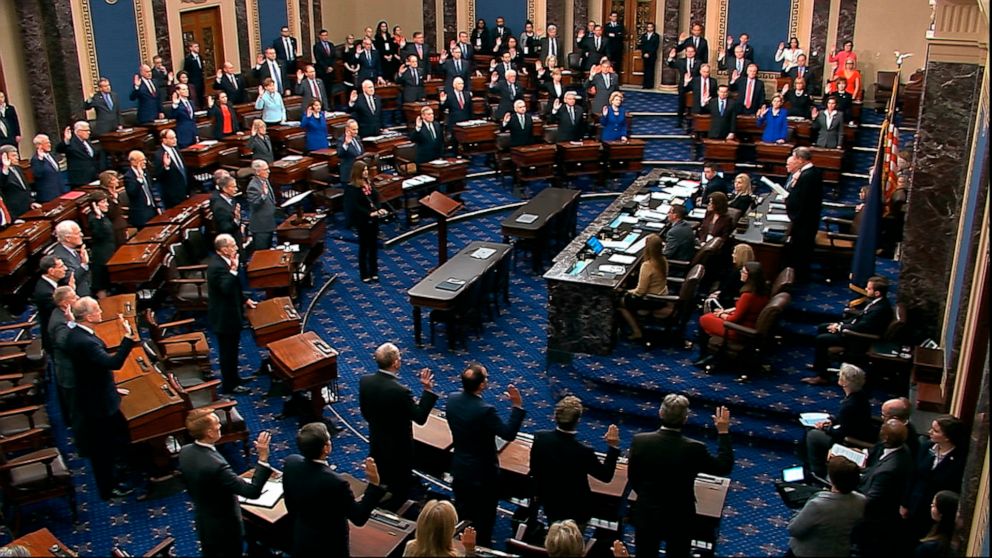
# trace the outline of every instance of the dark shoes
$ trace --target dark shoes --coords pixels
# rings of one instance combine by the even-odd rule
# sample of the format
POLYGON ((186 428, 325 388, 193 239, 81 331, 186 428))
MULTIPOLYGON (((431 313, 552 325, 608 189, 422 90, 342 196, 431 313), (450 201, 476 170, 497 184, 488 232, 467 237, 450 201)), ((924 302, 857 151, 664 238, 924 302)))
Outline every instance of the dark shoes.
POLYGON ((228 394, 246 394, 250 393, 250 389, 246 387, 242 386, 236 386, 236 387, 226 392, 228 394))
POLYGON ((129 495, 134 492, 133 488, 118 487, 113 489, 110 495, 110 499, 123 498, 129 495))
POLYGON ((807 384, 815 386, 825 386, 830 384, 831 382, 828 380, 819 376, 815 376, 811 377, 803 378, 801 381, 807 384))

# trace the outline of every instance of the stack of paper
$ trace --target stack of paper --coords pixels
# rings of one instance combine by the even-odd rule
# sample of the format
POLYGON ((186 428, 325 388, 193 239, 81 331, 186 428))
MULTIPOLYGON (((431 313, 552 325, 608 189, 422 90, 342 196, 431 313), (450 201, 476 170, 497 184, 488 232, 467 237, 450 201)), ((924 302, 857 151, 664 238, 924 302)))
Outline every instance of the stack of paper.
POLYGON ((821 412, 807 412, 800 414, 800 422, 803 426, 810 427, 815 427, 818 423, 829 419, 829 414, 821 412))

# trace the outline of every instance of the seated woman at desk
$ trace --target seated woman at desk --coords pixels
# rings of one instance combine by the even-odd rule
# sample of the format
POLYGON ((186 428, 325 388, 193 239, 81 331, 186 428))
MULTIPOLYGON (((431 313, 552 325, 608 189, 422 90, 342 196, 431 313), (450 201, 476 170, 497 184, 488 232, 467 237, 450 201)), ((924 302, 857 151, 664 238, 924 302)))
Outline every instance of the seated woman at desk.
POLYGON ((788 110, 783 107, 784 100, 781 94, 775 94, 771 101, 771 109, 764 105, 758 110, 757 115, 756 123, 759 128, 763 128, 761 141, 767 143, 785 143, 788 137, 789 132, 788 123, 788 110))
POLYGON ((276 89, 275 81, 270 78, 266 78, 258 89, 258 97, 255 104, 255 110, 262 110, 261 119, 268 125, 276 125, 280 124, 286 120, 286 112, 282 97, 276 89))
POLYGON ((755 199, 753 193, 751 180, 748 174, 741 173, 736 176, 734 182, 734 191, 730 197, 727 205, 731 208, 737 209, 743 213, 747 213, 755 204, 755 199))
POLYGON ((665 295, 668 291, 667 284, 668 262, 663 253, 663 243, 661 237, 655 234, 648 234, 645 243, 644 259, 639 270, 638 282, 635 288, 627 291, 622 298, 618 311, 632 331, 628 339, 634 341, 641 339, 643 335, 634 313, 645 306, 643 297, 648 294, 655 295, 665 295))
POLYGON ((602 128, 601 141, 617 141, 615 140, 627 141, 627 111, 622 105, 624 98, 622 92, 616 91, 610 95, 608 106, 603 107, 603 112, 600 124, 602 128))
POLYGON ((307 108, 305 113, 301 119, 301 128, 306 132, 305 141, 305 148, 308 153, 315 150, 326 149, 329 147, 326 119, 325 114, 322 109, 322 105, 320 99, 314 99, 307 108))
POLYGON ((246 145, 252 150, 251 160, 264 160, 271 166, 274 161, 274 152, 271 140, 267 134, 267 127, 265 123, 262 119, 255 119, 252 124, 251 134, 246 145))
POLYGON ((387 210, 379 208, 378 192, 373 188, 369 178, 368 163, 364 160, 358 160, 353 165, 350 180, 350 185, 346 189, 345 195, 350 199, 349 207, 351 208, 350 221, 357 229, 359 244, 359 268, 361 280, 366 283, 378 280, 378 247, 377 243, 379 226, 379 219, 387 215, 387 210))
POLYGON ((732 264, 727 271, 704 301, 704 310, 710 312, 734 306, 739 295, 743 283, 741 279, 741 270, 747 262, 757 261, 753 250, 746 242, 735 245, 731 258, 732 264))
POLYGON ((713 238, 720 237, 726 241, 734 230, 734 224, 728 212, 729 206, 727 195, 722 192, 715 192, 710 195, 705 215, 701 223, 696 232, 698 241, 703 244, 713 238))
POLYGON ((206 100, 209 114, 213 120, 213 138, 216 139, 235 134, 240 134, 239 118, 235 108, 229 103, 227 91, 219 90, 216 95, 216 102, 214 96, 208 96, 206 100))
POLYGON ((752 328, 756 326, 757 320, 761 312, 769 301, 768 290, 761 264, 755 260, 744 264, 740 272, 740 278, 743 284, 740 290, 740 297, 733 308, 727 310, 723 309, 707 313, 699 318, 699 337, 698 342, 700 353, 699 358, 693 363, 697 366, 705 366, 713 361, 714 355, 708 355, 708 343, 711 336, 726 336, 730 339, 736 338, 736 333, 731 330, 725 331, 724 322, 729 322, 752 328))

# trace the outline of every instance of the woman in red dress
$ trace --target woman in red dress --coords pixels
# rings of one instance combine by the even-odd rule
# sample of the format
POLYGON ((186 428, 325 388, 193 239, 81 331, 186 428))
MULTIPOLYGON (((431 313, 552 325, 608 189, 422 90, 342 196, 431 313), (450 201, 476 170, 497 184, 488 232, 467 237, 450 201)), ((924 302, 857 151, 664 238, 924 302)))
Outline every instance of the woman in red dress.
POLYGON ((741 295, 733 309, 720 309, 702 315, 699 321, 699 340, 700 358, 693 363, 698 366, 704 366, 713 361, 713 355, 709 355, 707 349, 709 338, 713 336, 726 336, 730 339, 736 339, 736 333, 732 330, 725 333, 724 322, 730 322, 749 327, 755 327, 759 315, 769 301, 768 286, 764 278, 763 271, 760 263, 756 261, 749 261, 741 269, 741 295))

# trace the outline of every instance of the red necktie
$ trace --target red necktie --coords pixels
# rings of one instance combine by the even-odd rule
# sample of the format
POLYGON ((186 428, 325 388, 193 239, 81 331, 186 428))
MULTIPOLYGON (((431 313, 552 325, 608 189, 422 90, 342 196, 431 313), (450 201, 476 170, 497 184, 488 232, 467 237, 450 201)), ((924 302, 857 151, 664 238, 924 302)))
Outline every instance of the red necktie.
POLYGON ((708 78, 704 78, 702 84, 702 97, 704 100, 709 98, 708 89, 708 78))
POLYGON ((753 85, 753 80, 749 79, 748 80, 745 99, 745 107, 750 108, 752 101, 753 85))
POLYGON ((314 98, 319 99, 320 99, 318 88, 315 81, 311 79, 310 84, 311 82, 312 93, 314 98))
POLYGON ((460 108, 464 108, 464 104, 462 94, 461 92, 457 92, 457 96, 460 108))

